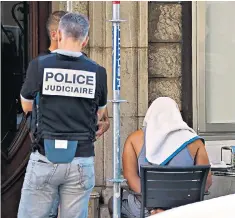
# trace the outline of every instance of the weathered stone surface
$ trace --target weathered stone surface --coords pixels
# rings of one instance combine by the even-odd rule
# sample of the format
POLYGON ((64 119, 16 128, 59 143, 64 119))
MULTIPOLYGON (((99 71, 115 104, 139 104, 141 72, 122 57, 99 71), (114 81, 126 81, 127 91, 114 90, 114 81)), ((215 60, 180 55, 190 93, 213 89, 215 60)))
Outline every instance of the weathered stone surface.
POLYGON ((138 34, 138 48, 147 48, 148 46, 148 2, 146 1, 138 1, 138 34))
POLYGON ((181 79, 179 78, 169 79, 161 78, 152 78, 149 82, 149 101, 152 101, 158 97, 170 97, 176 101, 179 106, 180 110, 181 108, 181 79))
POLYGON ((67 5, 66 1, 60 1, 59 4, 59 10, 62 10, 67 11, 67 5))
MULTIPOLYGON (((138 129, 141 129, 143 125, 144 117, 138 117, 138 129)), ((146 110, 146 112, 147 112, 147 111, 146 110)))
POLYGON ((104 51, 104 49, 99 47, 93 48, 95 47, 90 47, 89 50, 89 58, 90 58, 96 62, 100 65, 103 66, 104 64, 103 58, 105 54, 104 51))
POLYGON ((113 188, 111 187, 106 187, 106 188, 102 190, 102 197, 104 204, 108 204, 109 199, 113 196, 113 188))
POLYGON ((137 47, 138 41, 138 22, 136 22, 138 19, 138 2, 136 1, 121 1, 120 6, 120 18, 127 21, 121 23, 120 28, 121 43, 121 47, 137 47))
POLYGON ((84 53, 89 57, 90 57, 90 51, 89 47, 85 47, 83 50, 84 53))
MULTIPOLYGON (((111 122, 110 129, 105 133, 104 140, 104 167, 105 165, 104 172, 104 176, 106 184, 106 186, 112 186, 112 183, 106 180, 113 178, 113 163, 112 165, 113 149, 112 140, 113 136, 112 131, 113 120, 114 119, 110 118, 110 124, 111 122)), ((129 135, 131 133, 137 129, 138 122, 136 117, 123 117, 122 116, 120 125, 121 147, 121 155, 122 153, 123 146, 124 144, 126 139, 129 135)))
POLYGON ((93 190, 90 197, 88 207, 88 218, 95 218, 99 216, 99 205, 100 207, 99 200, 100 194, 97 192, 93 190))
POLYGON ((60 10, 60 6, 62 2, 52 1, 51 6, 52 6, 51 9, 52 12, 60 10))
POLYGON ((173 43, 152 43, 150 44, 149 45, 149 76, 152 77, 179 77, 181 74, 181 48, 180 44, 176 43, 172 44, 173 43))
POLYGON ((95 144, 95 182, 96 186, 103 186, 104 184, 104 140, 102 136, 100 139, 99 138, 95 144))
POLYGON ((121 116, 136 116, 137 114, 137 79, 138 73, 137 75, 138 69, 138 56, 137 49, 135 48, 130 48, 124 49, 124 47, 121 51, 121 98, 127 100, 127 103, 122 103, 121 106, 121 116))
POLYGON ((96 186, 95 186, 93 190, 94 192, 98 192, 100 195, 101 197, 102 193, 102 189, 104 188, 96 186))
POLYGON ((87 1, 72 1, 72 11, 74 12, 78 12, 84 15, 88 16, 89 15, 88 11, 89 11, 88 7, 89 8, 88 6, 89 2, 87 1))
MULTIPOLYGON (((124 99, 128 101, 127 103, 122 103, 121 106, 121 116, 127 116, 125 117, 136 116, 137 114, 137 86, 138 80, 137 82, 138 70, 138 53, 136 48, 122 48, 121 51, 121 99, 124 99)), ((106 48, 104 64, 107 68, 106 67, 107 72, 108 90, 108 99, 112 99, 112 64, 111 66, 112 60, 112 50, 108 48, 106 48)), ((112 103, 109 103, 108 112, 109 112, 109 116, 112 117, 112 103)))
POLYGON ((137 78, 138 82, 138 89, 137 87, 138 93, 138 101, 137 106, 138 116, 144 116, 148 107, 148 94, 147 89, 148 91, 148 52, 147 48, 138 48, 138 74, 137 78))
MULTIPOLYGON (((120 8, 120 19, 127 20, 124 22, 122 22, 120 26, 121 30, 120 35, 121 33, 121 39, 120 44, 121 42, 121 47, 137 47, 138 41, 138 22, 136 22, 140 16, 137 9, 138 9, 138 2, 132 1, 121 1, 120 8)), ((105 27, 106 38, 105 41, 105 46, 107 49, 107 47, 111 48, 112 46, 112 23, 110 22, 106 22, 104 23, 105 27)), ((105 11, 106 21, 111 20, 112 18, 112 2, 110 1, 106 1, 105 4, 105 11)))
POLYGON ((105 43, 105 39, 104 41, 106 35, 105 28, 105 22, 107 22, 105 19, 104 7, 105 3, 104 1, 93 1, 89 2, 89 11, 90 29, 89 36, 90 38, 89 43, 89 47, 104 47, 105 43))
POLYGON ((111 218, 111 217, 108 210, 108 206, 106 205, 102 205, 100 208, 100 218, 111 218))
POLYGON ((182 33, 181 28, 182 30, 181 15, 181 5, 176 3, 177 4, 163 4, 155 2, 151 2, 150 4, 149 2, 149 41, 151 42, 166 41, 170 42, 170 41, 174 42, 182 40, 181 39, 182 33))
POLYGON ((104 5, 105 21, 107 22, 104 22, 105 30, 105 47, 108 48, 112 48, 112 23, 107 21, 112 20, 112 2, 110 1, 105 1, 104 5))

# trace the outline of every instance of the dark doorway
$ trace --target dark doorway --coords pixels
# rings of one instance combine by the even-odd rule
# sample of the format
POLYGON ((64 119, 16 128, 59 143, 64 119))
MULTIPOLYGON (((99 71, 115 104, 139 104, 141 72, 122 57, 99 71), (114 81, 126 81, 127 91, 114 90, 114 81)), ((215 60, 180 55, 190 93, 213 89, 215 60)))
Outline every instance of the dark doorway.
POLYGON ((25 118, 20 103, 20 91, 25 77, 28 64, 30 60, 38 55, 42 51, 46 51, 48 46, 48 39, 45 24, 51 9, 51 2, 37 2, 3 1, 1 4, 1 65, 1 115, 2 119, 1 126, 1 144, 2 148, 1 152, 2 162, 1 166, 2 172, 1 174, 2 178, 1 195, 2 199, 1 204, 2 208, 1 217, 8 218, 16 218, 20 196, 25 170, 30 152, 30 140, 25 118))
POLYGON ((1 5, 2 20, 1 21, 1 64, 1 86, 2 90, 1 95, 2 106, 1 111, 2 122, 1 135, 1 140, 2 150, 5 154, 8 148, 16 133, 18 129, 20 123, 22 119, 22 110, 20 104, 19 94, 21 86, 23 82, 28 61, 28 42, 27 44, 28 36, 27 30, 28 24, 28 6, 27 2, 2 2, 1 5))

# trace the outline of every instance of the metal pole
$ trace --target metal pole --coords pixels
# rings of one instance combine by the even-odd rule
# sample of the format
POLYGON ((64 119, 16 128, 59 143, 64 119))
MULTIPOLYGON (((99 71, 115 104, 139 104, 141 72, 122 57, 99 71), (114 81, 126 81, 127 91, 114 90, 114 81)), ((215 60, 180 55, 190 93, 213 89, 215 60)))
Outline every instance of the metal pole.
POLYGON ((125 101, 120 100, 120 21, 121 23, 120 16, 120 1, 113 1, 113 17, 111 21, 112 23, 112 33, 113 41, 112 48, 113 46, 112 61, 112 65, 113 87, 113 101, 112 99, 113 107, 113 179, 111 180, 113 183, 113 218, 121 218, 121 213, 120 184, 124 181, 121 177, 121 158, 120 135, 120 103, 125 101))
POLYGON ((67 12, 72 12, 72 1, 67 0, 66 2, 67 8, 67 12))

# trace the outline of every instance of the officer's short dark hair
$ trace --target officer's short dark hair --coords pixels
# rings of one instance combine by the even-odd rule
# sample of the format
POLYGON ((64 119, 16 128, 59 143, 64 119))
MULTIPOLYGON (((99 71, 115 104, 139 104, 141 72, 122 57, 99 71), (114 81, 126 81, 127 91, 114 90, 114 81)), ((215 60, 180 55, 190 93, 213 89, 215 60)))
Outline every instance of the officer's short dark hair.
POLYGON ((59 23, 59 29, 65 36, 75 38, 73 39, 79 40, 83 40, 87 37, 89 30, 90 27, 88 18, 85 16, 79 13, 68 13, 62 17, 59 23))
POLYGON ((55 11, 51 14, 50 14, 49 18, 48 18, 46 26, 49 37, 50 35, 50 31, 56 31, 58 28, 60 20, 64 15, 68 13, 67 11, 55 11))

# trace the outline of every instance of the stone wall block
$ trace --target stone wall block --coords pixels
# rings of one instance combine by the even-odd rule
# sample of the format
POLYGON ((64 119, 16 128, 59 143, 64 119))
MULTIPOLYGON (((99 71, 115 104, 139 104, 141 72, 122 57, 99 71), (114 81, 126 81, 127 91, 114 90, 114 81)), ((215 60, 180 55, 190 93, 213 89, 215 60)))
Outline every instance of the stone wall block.
POLYGON ((125 20, 125 22, 121 22, 120 26, 121 46, 122 47, 137 47, 138 45, 138 16, 138 2, 136 1, 121 1, 120 6, 120 19, 125 20))
POLYGON ((62 7, 62 2, 60 2, 52 1, 51 6, 51 12, 53 13, 55 11, 61 10, 60 7, 62 7))
POLYGON ((92 2, 89 2, 89 13, 90 27, 89 38, 90 36, 89 45, 91 47, 104 47, 105 41, 105 33, 106 35, 104 23, 105 21, 106 23, 105 19, 104 6, 105 2, 94 1, 90 1, 92 2))
POLYGON ((111 218, 111 217, 109 213, 108 206, 106 205, 101 205, 100 210, 100 218, 111 218))
POLYGON ((105 32, 105 47, 108 48, 112 48, 112 23, 108 21, 111 20, 112 20, 112 1, 105 1, 104 5, 105 21, 107 22, 104 22, 105 32))
POLYGON ((108 204, 109 199, 113 196, 113 187, 106 187, 106 188, 102 190, 102 194, 103 202, 104 204, 108 204))
POLYGON ((169 43, 152 43, 150 44, 149 45, 149 76, 152 77, 177 77, 181 76, 181 45, 178 43, 173 43, 175 44, 169 43))
MULTIPOLYGON (((113 146, 112 142, 113 134, 112 130, 113 120, 114 119, 110 118, 111 126, 110 124, 110 129, 105 133, 104 138, 104 167, 105 165, 104 172, 104 176, 106 184, 106 186, 111 186, 114 184, 111 182, 107 181, 107 180, 112 178, 113 176, 113 166, 112 162, 113 152, 113 146)), ((121 120, 120 126, 121 146, 121 153, 122 155, 123 146, 126 140, 130 133, 134 132, 137 128, 138 122, 136 117, 122 117, 121 120)))
POLYGON ((104 140, 103 136, 95 142, 95 182, 96 186, 103 186, 104 184, 104 140))
POLYGON ((89 17, 89 2, 87 1, 72 1, 72 12, 76 12, 80 13, 89 17))
POLYGON ((141 129, 143 126, 144 116, 142 117, 138 117, 138 129, 141 129))
POLYGON ((163 78, 152 78, 149 82, 149 101, 152 101, 158 97, 169 97, 175 100, 179 106, 180 110, 181 108, 181 79, 179 78, 173 78, 169 79, 163 78))
POLYGON ((138 116, 145 116, 148 106, 148 91, 147 93, 148 87, 148 49, 146 48, 138 48, 138 77, 137 75, 138 85, 137 89, 138 91, 138 105, 137 103, 138 111, 138 116))
POLYGON ((138 71, 138 53, 136 48, 130 48, 124 49, 124 47, 121 51, 121 99, 123 99, 127 100, 127 103, 121 103, 121 116, 127 116, 125 117, 136 116, 137 114, 137 98, 138 92, 137 94, 137 89, 138 81, 137 83, 138 71))
MULTIPOLYGON (((107 74, 107 78, 108 94, 108 100, 111 100, 112 98, 112 48, 105 48, 104 58, 103 65, 106 69, 107 74)), ((109 118, 110 117, 112 117, 112 103, 110 102, 109 101, 107 105, 108 111, 109 118)))
POLYGON ((181 40, 182 34, 181 10, 181 5, 176 3, 177 4, 165 4, 153 2, 149 3, 149 35, 149 42, 157 42, 161 41, 170 42, 177 42, 181 40))
POLYGON ((89 49, 89 58, 90 58, 97 63, 102 66, 104 66, 104 63, 103 58, 105 54, 104 48, 100 48, 96 47, 97 48, 92 47, 90 48, 89 49))
MULTIPOLYGON (((67 5, 66 1, 61 1, 57 2, 59 3, 59 10, 67 11, 67 5)), ((55 5, 54 1, 53 2, 55 5)), ((57 11, 57 8, 56 9, 57 11)))
POLYGON ((148 46, 148 2, 146 1, 138 1, 138 23, 139 21, 138 28, 138 47, 141 48, 139 47, 147 48, 148 46))
POLYGON ((90 50, 88 46, 85 46, 87 47, 83 48, 82 52, 84 52, 89 58, 90 56, 90 50))
MULTIPOLYGON (((138 2, 132 1, 121 1, 120 6, 120 19, 125 20, 125 22, 121 22, 120 26, 121 47, 137 47, 138 43, 138 28, 139 23, 138 20, 139 16, 138 11, 138 2)), ((106 36, 105 45, 106 48, 111 48, 112 46, 112 24, 111 22, 107 22, 103 25, 105 25, 105 32, 106 36)), ((105 3, 105 7, 106 21, 111 20, 112 18, 112 2, 110 1, 106 1, 105 3)))
MULTIPOLYGON (((121 51, 121 99, 124 99, 128 101, 127 103, 121 103, 121 116, 128 116, 128 117, 137 115, 137 92, 138 78, 137 80, 138 74, 138 52, 136 48, 122 48, 121 51)), ((105 54, 104 67, 105 65, 107 71, 108 91, 108 99, 111 100, 112 98, 112 49, 110 48, 106 48, 105 54)), ((108 103, 108 108, 109 116, 112 117, 112 103, 108 103)))

